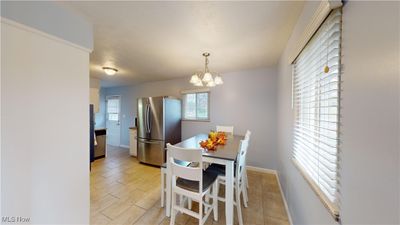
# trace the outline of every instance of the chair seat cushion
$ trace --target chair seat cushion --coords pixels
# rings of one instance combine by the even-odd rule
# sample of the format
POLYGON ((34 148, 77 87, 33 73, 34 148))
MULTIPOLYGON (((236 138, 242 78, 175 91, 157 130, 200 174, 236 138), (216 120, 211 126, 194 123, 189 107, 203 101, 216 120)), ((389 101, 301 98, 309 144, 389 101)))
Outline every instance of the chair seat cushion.
MULTIPOLYGON (((178 178, 176 182, 176 185, 181 188, 194 192, 199 192, 199 183, 198 181, 194 181, 181 178, 178 178)), ((219 174, 214 173, 210 173, 205 171, 203 171, 203 191, 207 190, 215 181, 218 175, 219 174)))
MULTIPOLYGON (((206 172, 213 173, 214 173, 220 176, 225 176, 226 172, 225 170, 225 166, 220 164, 211 164, 206 170, 206 172)), ((234 165, 234 176, 236 176, 236 165, 234 165)))

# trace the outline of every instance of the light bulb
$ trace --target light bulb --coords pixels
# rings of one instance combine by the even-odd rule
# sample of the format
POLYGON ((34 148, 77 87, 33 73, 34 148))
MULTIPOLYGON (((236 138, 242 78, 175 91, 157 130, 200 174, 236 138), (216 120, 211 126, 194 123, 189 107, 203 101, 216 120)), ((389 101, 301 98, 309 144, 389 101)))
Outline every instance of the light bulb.
POLYGON ((223 83, 223 81, 221 77, 220 76, 216 76, 214 80, 215 84, 218 85, 222 85, 223 83))
POLYGON ((197 74, 195 74, 191 76, 190 83, 195 84, 199 81, 200 81, 200 79, 197 74))
POLYGON ((207 87, 212 87, 216 86, 215 82, 213 81, 215 80, 212 80, 207 83, 207 87))
POLYGON ((201 80, 199 79, 194 85, 199 87, 203 86, 203 84, 201 80))
POLYGON ((207 82, 211 82, 209 81, 213 80, 211 73, 208 72, 204 74, 202 81, 207 82))

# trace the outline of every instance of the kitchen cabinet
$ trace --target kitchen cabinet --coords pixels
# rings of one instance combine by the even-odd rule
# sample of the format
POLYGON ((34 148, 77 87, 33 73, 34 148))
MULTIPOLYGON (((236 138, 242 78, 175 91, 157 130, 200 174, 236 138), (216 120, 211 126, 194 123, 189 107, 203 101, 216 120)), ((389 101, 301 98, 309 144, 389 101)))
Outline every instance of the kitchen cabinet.
POLYGON ((136 157, 137 157, 137 131, 136 127, 130 127, 130 155, 136 157))
POLYGON ((100 93, 98 88, 90 88, 90 104, 93 104, 94 108, 93 109, 95 113, 99 112, 100 97, 100 93))

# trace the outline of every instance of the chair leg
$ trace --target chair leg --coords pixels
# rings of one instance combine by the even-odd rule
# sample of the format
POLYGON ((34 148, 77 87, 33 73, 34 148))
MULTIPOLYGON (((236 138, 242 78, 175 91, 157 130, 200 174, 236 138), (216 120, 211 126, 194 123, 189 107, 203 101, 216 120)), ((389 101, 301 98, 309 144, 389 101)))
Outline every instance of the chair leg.
POLYGON ((218 221, 218 194, 219 186, 218 181, 215 181, 212 188, 213 202, 213 211, 214 221, 218 221))
POLYGON ((176 197, 176 193, 172 193, 171 203, 172 202, 171 210, 170 225, 174 225, 175 223, 175 217, 176 211, 175 213, 176 197))
POLYGON ((190 198, 188 198, 188 209, 190 209, 191 211, 192 207, 192 199, 190 198))
POLYGON ((199 225, 203 225, 203 199, 201 198, 199 202, 199 225))
POLYGON ((245 183, 248 190, 249 186, 247 173, 247 170, 245 166, 244 171, 245 183))
POLYGON ((237 206, 238 219, 239 225, 243 225, 243 221, 241 209, 240 194, 240 189, 237 185, 236 192, 236 208, 237 206))
MULTIPOLYGON (((244 207, 247 208, 248 206, 248 198, 247 189, 245 185, 246 184, 242 184, 240 188, 241 188, 241 190, 243 198, 244 207)), ((240 196, 239 197, 240 199, 240 196)))
POLYGON ((164 207, 164 201, 165 195, 164 197, 165 192, 164 177, 165 174, 164 173, 162 169, 161 172, 161 207, 164 207))

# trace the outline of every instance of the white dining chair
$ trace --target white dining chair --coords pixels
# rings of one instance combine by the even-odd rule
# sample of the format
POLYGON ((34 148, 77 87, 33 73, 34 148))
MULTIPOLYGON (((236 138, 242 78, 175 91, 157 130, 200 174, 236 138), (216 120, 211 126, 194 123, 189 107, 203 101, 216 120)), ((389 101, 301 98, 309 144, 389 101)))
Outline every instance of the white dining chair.
MULTIPOLYGON (((247 189, 249 188, 248 178, 247 171, 247 167, 243 168, 245 169, 244 173, 245 179, 245 181, 247 189)), ((250 144, 250 140, 251 132, 248 130, 247 130, 245 135, 245 139, 249 141, 249 145, 250 144)), ((246 197, 248 197, 247 192, 246 190, 246 197)), ((247 164, 247 156, 246 158, 246 166, 247 164)))
POLYGON ((217 174, 203 171, 202 149, 190 149, 177 147, 167 144, 167 148, 169 153, 169 163, 171 167, 172 199, 170 224, 173 225, 175 222, 176 213, 179 211, 193 217, 197 218, 199 221, 199 225, 203 225, 211 213, 214 212, 214 220, 218 219, 217 214, 218 200, 217 181, 216 183, 217 174), (189 209, 184 207, 182 195, 190 201, 195 201, 199 203, 199 209, 198 213, 189 209), (187 166, 183 166, 175 162, 179 160, 187 162, 196 162, 197 167, 187 166), (212 204, 204 199, 205 195, 212 199, 212 204), (180 202, 177 204, 176 196, 180 195, 180 202))
POLYGON ((232 135, 234 134, 234 126, 225 126, 217 125, 216 127, 216 131, 219 132, 223 132, 228 133, 232 135))
MULTIPOLYGON (((163 163, 160 168, 161 170, 161 207, 164 207, 165 201, 166 187, 166 183, 165 181, 167 173, 166 167, 167 163, 163 163)), ((193 163, 181 161, 175 160, 176 163, 181 165, 184 166, 191 166, 195 165, 193 163)), ((191 208, 191 201, 189 201, 189 208, 191 208)))
POLYGON ((165 173, 167 172, 166 169, 166 163, 162 164, 162 165, 160 169, 161 169, 161 207, 164 207, 165 198, 166 190, 166 185, 165 178, 167 174, 165 173))
MULTIPOLYGON (((249 140, 245 139, 240 141, 239 151, 236 162, 234 184, 235 198, 234 205, 236 206, 238 215, 239 225, 243 225, 243 221, 241 209, 241 196, 243 196, 243 202, 245 207, 247 208, 247 203, 248 199, 246 185, 244 176, 246 163, 246 158, 249 140)), ((217 191, 219 188, 219 184, 225 184, 226 179, 225 172, 225 168, 217 166, 213 164, 207 168, 206 172, 218 174, 217 183, 217 191)), ((218 200, 225 202, 225 198, 218 196, 218 200)), ((218 212, 218 209, 213 209, 217 212, 218 212)))

